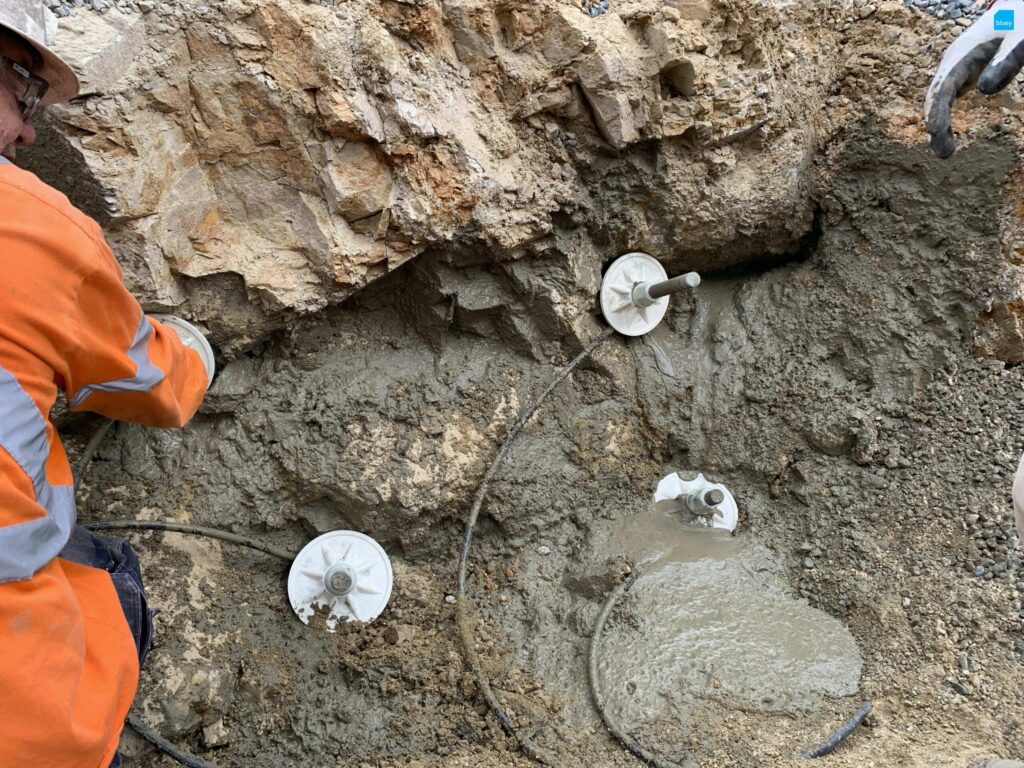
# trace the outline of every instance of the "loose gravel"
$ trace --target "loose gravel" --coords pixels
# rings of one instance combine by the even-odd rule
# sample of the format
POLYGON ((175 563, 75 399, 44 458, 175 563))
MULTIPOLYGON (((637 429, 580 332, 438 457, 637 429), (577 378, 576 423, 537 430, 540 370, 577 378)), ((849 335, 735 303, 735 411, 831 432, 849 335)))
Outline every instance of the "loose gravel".
POLYGON ((940 19, 947 19, 961 26, 968 26, 984 13, 986 3, 973 0, 904 0, 904 4, 909 8, 932 15, 940 19))

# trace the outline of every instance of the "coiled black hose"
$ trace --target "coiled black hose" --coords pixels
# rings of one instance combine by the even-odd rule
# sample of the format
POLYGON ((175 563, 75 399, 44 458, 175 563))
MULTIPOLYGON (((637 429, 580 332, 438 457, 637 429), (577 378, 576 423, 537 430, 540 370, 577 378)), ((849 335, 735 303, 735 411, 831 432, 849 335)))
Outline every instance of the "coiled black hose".
MULTIPOLYGON (((496 474, 516 438, 558 385, 615 332, 609 327, 561 371, 532 405, 527 408, 506 435, 478 490, 467 520, 463 544, 458 563, 458 585, 456 597, 457 622, 465 658, 483 697, 505 731, 515 739, 526 754, 543 765, 558 766, 558 758, 517 729, 496 696, 483 670, 477 653, 466 589, 469 556, 476 524, 484 501, 496 474)), ((647 750, 618 726, 607 713, 598 675, 597 662, 600 638, 607 620, 615 606, 640 575, 639 566, 610 595, 600 614, 590 643, 588 661, 588 682, 594 705, 610 733, 626 747, 629 752, 653 768, 685 768, 647 750)), ((204 536, 248 547, 291 562, 294 554, 261 542, 221 530, 169 522, 132 520, 86 524, 91 530, 126 529, 160 530, 204 536)), ((193 768, 217 768, 213 764, 181 751, 136 717, 130 715, 126 721, 142 737, 183 765, 193 768)), ((799 758, 815 758, 829 754, 860 726, 873 707, 869 701, 821 745, 801 754, 799 758)), ((74 478, 78 482, 113 422, 108 420, 91 439, 75 467, 74 478)))
POLYGON ((525 426, 558 385, 615 332, 609 328, 602 333, 561 371, 532 405, 526 409, 507 434, 495 458, 486 473, 479 487, 467 520, 463 545, 458 562, 457 620, 464 656, 472 672, 482 696, 506 732, 515 738, 525 753, 539 763, 549 766, 559 766, 559 761, 555 755, 518 730, 496 696, 484 672, 475 648, 475 640, 466 590, 468 560, 474 532, 481 508, 498 468, 504 460, 512 444, 525 426))

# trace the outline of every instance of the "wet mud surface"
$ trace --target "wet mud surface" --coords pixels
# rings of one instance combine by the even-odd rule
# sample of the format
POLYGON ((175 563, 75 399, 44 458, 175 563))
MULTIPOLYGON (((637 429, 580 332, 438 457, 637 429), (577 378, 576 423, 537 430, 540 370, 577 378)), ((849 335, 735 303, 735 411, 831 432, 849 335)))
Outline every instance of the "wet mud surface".
POLYGON ((693 703, 709 699, 739 709, 800 715, 819 710, 823 697, 841 698, 857 693, 862 663, 853 637, 840 621, 792 596, 783 571, 770 551, 747 536, 734 537, 726 532, 696 529, 681 524, 678 514, 666 514, 653 506, 627 521, 613 539, 635 562, 644 563, 642 577, 632 586, 630 610, 620 626, 606 630, 601 647, 599 668, 615 720, 629 725, 671 717, 691 720, 693 703))
MULTIPOLYGON (((514 446, 484 509, 470 571, 478 647, 496 691, 521 727, 561 756, 565 768, 636 764, 603 730, 585 688, 586 647, 601 605, 642 552, 610 545, 625 523, 647 513, 657 479, 680 467, 709 472, 727 484, 740 506, 737 552, 722 560, 679 560, 624 601, 609 629, 605 665, 620 659, 617 706, 637 737, 660 754, 691 757, 703 766, 777 765, 826 736, 866 699, 877 705, 864 728, 821 766, 962 766, 979 755, 1024 753, 1019 563, 1009 501, 1010 481, 1024 443, 1023 370, 974 356, 973 323, 1008 291, 1000 221, 1011 202, 1003 188, 1015 151, 1002 140, 976 142, 945 165, 864 130, 829 151, 830 183, 819 190, 821 229, 816 246, 796 262, 759 272, 710 274, 696 295, 674 302, 658 340, 672 375, 644 342, 613 339, 555 393, 514 446), (675 641, 692 648, 708 619, 689 598, 695 589, 712 598, 725 580, 740 585, 743 602, 768 593, 772 600, 728 606, 734 627, 779 621, 771 606, 803 606, 787 620, 822 633, 815 644, 758 647, 822 664, 768 701, 786 670, 756 682, 738 662, 706 668, 714 695, 696 699, 687 676, 640 683, 646 657, 665 667, 687 658, 657 656, 675 641), (851 636, 862 662, 858 693, 850 696, 855 664, 851 636), (844 653, 825 659, 820 643, 842 644, 844 653), (685 632, 645 635, 675 622, 685 632)), ((328 637, 300 624, 286 605, 283 568, 255 553, 169 534, 135 534, 154 605, 164 609, 135 710, 172 739, 220 766, 529 766, 487 711, 462 663, 450 601, 464 514, 506 428, 575 352, 552 341, 542 358, 519 355, 488 331, 448 330, 440 346, 426 343, 413 320, 401 271, 341 308, 254 351, 246 362, 245 385, 221 397, 182 434, 121 427, 98 454, 80 496, 82 519, 151 518, 220 526, 296 549, 327 529, 354 528, 379 539, 395 564, 395 595, 379 622, 328 637)), ((156 768, 173 764, 126 736, 126 766, 156 768)))

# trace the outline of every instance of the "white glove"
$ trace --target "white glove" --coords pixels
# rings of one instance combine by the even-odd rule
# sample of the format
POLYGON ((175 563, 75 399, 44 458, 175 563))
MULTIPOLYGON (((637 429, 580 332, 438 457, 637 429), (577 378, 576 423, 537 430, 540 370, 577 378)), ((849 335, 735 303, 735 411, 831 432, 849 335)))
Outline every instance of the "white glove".
POLYGON ((1024 64, 1024 0, 996 0, 982 16, 950 45, 943 57, 928 92, 925 107, 926 128, 931 137, 931 147, 942 159, 951 156, 955 150, 955 140, 951 125, 951 112, 955 99, 977 84, 978 90, 985 94, 994 94, 1010 83, 1024 64))
POLYGON ((215 360, 212 348, 205 336, 201 331, 189 322, 179 317, 171 315, 157 315, 151 315, 151 317, 172 329, 185 346, 196 351, 202 360, 208 377, 208 388, 212 383, 215 372, 215 360))

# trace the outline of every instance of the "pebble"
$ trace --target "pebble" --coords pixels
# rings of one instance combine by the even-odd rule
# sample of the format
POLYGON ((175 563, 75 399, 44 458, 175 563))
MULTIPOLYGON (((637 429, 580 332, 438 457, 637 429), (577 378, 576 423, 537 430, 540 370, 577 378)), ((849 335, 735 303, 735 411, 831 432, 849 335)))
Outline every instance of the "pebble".
POLYGON ((153 0, 44 0, 45 6, 59 18, 65 18, 71 15, 72 9, 83 8, 96 12, 103 13, 113 7, 123 12, 131 13, 140 11, 144 12, 153 10, 156 4, 153 0))
POLYGON ((551 554, 551 548, 545 545, 541 545, 536 550, 539 555, 544 556, 551 554))
POLYGON ((904 5, 917 11, 927 13, 941 19, 948 20, 959 26, 964 27, 971 25, 978 17, 984 13, 984 4, 979 4, 972 0, 904 0, 904 5))
POLYGON ((456 597, 453 595, 448 594, 450 595, 446 595, 444 599, 445 603, 450 604, 455 604, 456 602, 456 597))
POLYGON ((958 681, 950 681, 950 686, 960 694, 964 696, 969 696, 971 692, 971 689, 958 681))

